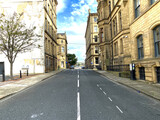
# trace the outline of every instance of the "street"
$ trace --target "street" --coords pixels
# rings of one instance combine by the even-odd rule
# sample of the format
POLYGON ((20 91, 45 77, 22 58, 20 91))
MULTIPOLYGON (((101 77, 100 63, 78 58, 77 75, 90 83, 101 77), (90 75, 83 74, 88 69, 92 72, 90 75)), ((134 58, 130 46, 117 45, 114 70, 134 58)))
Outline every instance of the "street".
POLYGON ((62 72, 39 83, 17 94, 4 99, 0 101, 0 116, 1 116, 0 120, 160 120, 160 101, 158 101, 130 88, 124 86, 117 83, 114 83, 93 70, 63 70, 62 72))

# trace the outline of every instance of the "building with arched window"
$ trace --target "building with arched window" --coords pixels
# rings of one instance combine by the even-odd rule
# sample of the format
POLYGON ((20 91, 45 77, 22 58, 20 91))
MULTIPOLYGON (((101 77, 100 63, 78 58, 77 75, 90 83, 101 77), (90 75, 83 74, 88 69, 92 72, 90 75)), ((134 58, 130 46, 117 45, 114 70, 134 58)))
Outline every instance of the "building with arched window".
POLYGON ((129 15, 130 23, 130 30, 131 44, 132 42, 131 49, 132 63, 136 64, 135 65, 136 71, 136 78, 139 79, 154 82, 154 83, 159 82, 160 84, 160 17, 157 16, 160 14, 160 1, 158 0, 145 0, 147 1, 141 0, 133 0, 128 2, 130 2, 129 6, 130 8, 130 17, 129 15))
POLYGON ((100 45, 101 53, 101 57, 104 63, 102 68, 107 69, 107 65, 112 65, 113 67, 117 65, 131 64, 135 64, 136 79, 144 80, 156 83, 160 83, 160 16, 159 18, 160 10, 160 0, 97 0, 98 4, 97 13, 98 11, 98 17, 99 37, 101 42, 100 45))

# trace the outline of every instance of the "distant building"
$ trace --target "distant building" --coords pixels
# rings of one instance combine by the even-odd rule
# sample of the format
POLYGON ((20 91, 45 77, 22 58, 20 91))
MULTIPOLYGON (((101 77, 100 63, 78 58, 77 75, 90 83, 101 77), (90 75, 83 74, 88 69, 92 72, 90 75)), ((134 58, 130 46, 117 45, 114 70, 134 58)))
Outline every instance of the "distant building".
POLYGON ((129 9, 124 0, 117 0, 113 1, 111 0, 107 1, 103 0, 97 0, 98 2, 98 9, 97 9, 99 17, 98 18, 99 33, 100 41, 101 56, 102 62, 102 69, 105 70, 106 70, 108 65, 116 65, 129 64, 131 61, 131 57, 130 52, 131 54, 130 47, 130 38, 129 21, 128 16, 129 18, 129 9))
POLYGON ((68 45, 67 41, 67 37, 66 33, 58 33, 57 36, 57 41, 58 45, 57 50, 57 68, 60 69, 66 69, 67 67, 67 43, 68 45))
POLYGON ((95 68, 99 68, 100 61, 99 58, 99 44, 98 33, 99 31, 97 23, 98 15, 97 13, 90 13, 90 9, 89 12, 89 14, 87 22, 87 26, 85 35, 86 45, 86 54, 85 67, 91 69, 95 68))
MULTIPOLYGON (((57 32, 57 28, 56 21, 57 17, 56 12, 56 7, 58 3, 57 0, 26 0, 21 0, 15 1, 6 0, 2 2, 0 2, 0 13, 9 14, 13 14, 13 12, 21 13, 23 12, 24 13, 22 21, 26 23, 26 27, 35 26, 36 26, 36 33, 42 36, 40 40, 35 44, 40 44, 42 48, 34 48, 29 51, 29 52, 18 54, 13 66, 13 74, 18 74, 21 69, 25 68, 29 68, 29 73, 40 73, 49 72, 57 69, 57 51, 56 53, 57 45, 57 35, 56 37, 57 32)), ((10 67, 8 60, 4 55, 5 54, 0 53, 0 61, 5 63, 5 73, 9 75, 10 67)))

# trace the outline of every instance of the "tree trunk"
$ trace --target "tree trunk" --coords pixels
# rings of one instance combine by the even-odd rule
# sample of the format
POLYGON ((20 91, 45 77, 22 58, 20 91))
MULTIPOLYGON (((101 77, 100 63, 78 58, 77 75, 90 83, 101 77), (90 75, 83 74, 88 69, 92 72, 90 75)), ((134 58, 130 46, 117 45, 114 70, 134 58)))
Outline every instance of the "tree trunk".
POLYGON ((10 66, 10 76, 13 81, 13 63, 11 61, 10 66))

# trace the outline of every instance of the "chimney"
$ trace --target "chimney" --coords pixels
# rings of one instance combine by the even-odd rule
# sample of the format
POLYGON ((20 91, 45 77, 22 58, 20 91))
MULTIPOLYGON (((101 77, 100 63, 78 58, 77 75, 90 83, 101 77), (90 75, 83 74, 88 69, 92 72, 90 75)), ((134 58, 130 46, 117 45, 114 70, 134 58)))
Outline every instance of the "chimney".
POLYGON ((88 13, 91 13, 91 9, 90 10, 89 8, 88 13))

